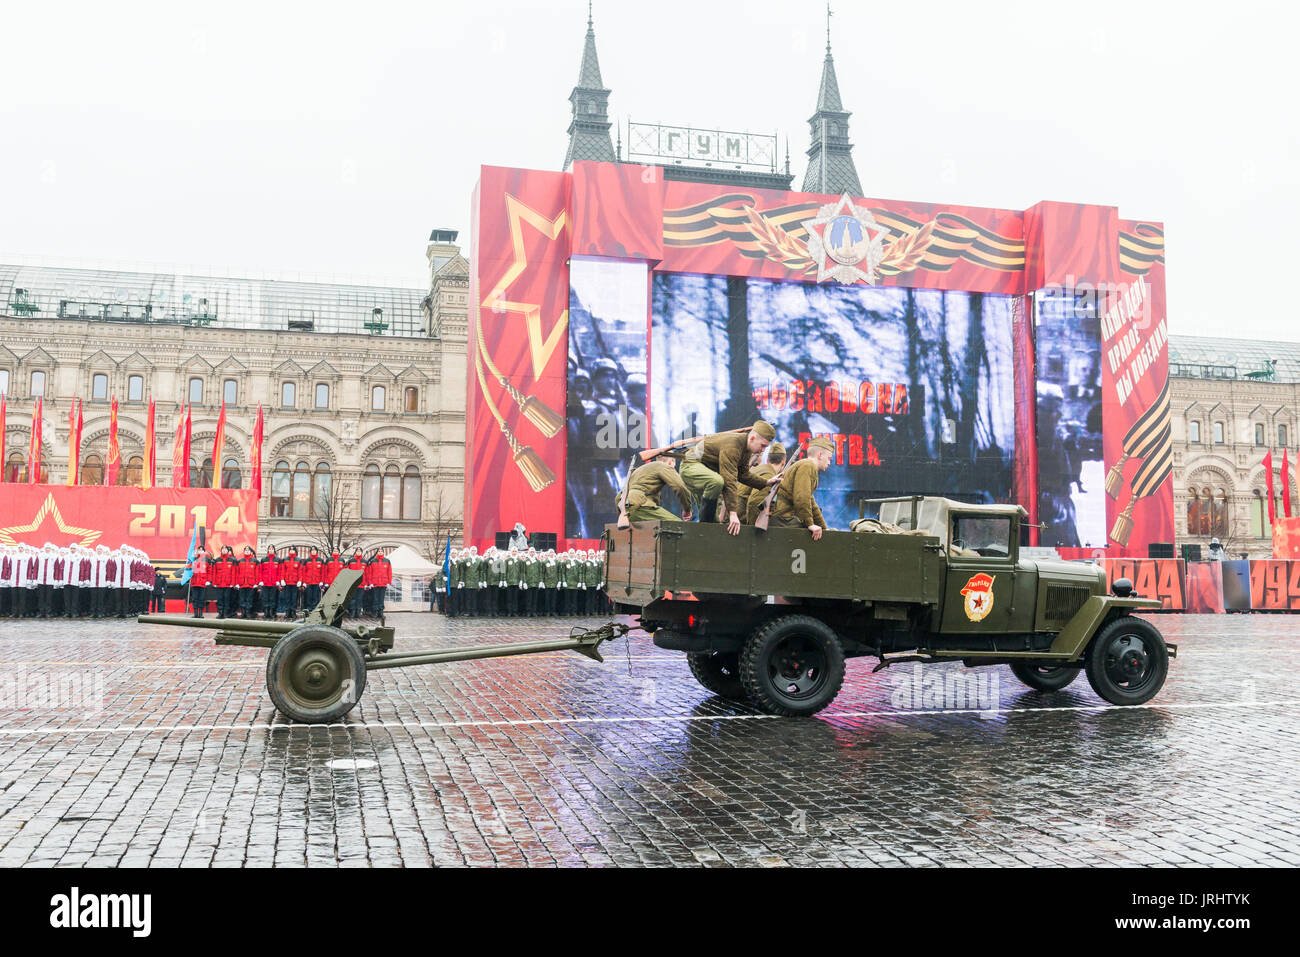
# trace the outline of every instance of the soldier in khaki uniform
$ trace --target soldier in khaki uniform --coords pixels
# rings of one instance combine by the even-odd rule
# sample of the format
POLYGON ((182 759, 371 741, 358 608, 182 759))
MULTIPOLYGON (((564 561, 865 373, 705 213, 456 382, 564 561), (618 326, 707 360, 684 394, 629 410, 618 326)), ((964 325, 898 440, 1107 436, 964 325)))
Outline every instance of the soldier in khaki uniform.
POLYGON ((686 455, 681 467, 681 476, 700 506, 700 521, 709 522, 716 521, 715 511, 721 498, 729 534, 738 535, 746 503, 742 493, 741 485, 763 490, 773 481, 758 478, 750 470, 752 456, 762 454, 776 435, 771 423, 759 419, 747 433, 722 433, 708 436, 695 444, 686 455))
POLYGON ((809 441, 807 457, 786 469, 780 481, 771 511, 771 523, 773 527, 803 527, 809 530, 814 540, 819 540, 825 527, 824 518, 814 496, 822 472, 829 468, 834 456, 834 448, 829 438, 819 437, 809 441))
POLYGON ((627 513, 630 521, 648 521, 652 520, 679 521, 678 517, 661 506, 660 497, 664 488, 669 487, 675 492, 682 507, 684 520, 690 521, 692 517, 693 500, 692 495, 676 469, 676 458, 666 453, 636 468, 628 478, 627 501, 627 513))
MULTIPOLYGON (((767 461, 751 469, 751 473, 766 480, 776 475, 785 461, 786 455, 784 447, 774 441, 768 448, 767 461)), ((746 496, 746 509, 743 518, 745 524, 753 525, 761 509, 768 492, 768 488, 760 489, 744 489, 746 496)))

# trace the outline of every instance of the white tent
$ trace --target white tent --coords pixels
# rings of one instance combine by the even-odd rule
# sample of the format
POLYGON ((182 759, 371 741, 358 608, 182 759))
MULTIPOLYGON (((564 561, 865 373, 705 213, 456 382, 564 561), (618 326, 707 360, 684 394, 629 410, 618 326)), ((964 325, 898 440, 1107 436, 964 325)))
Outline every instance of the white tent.
POLYGON ((407 545, 401 545, 386 554, 392 568, 393 580, 387 590, 385 611, 424 611, 429 609, 429 593, 432 579, 438 568, 435 564, 425 559, 407 545))

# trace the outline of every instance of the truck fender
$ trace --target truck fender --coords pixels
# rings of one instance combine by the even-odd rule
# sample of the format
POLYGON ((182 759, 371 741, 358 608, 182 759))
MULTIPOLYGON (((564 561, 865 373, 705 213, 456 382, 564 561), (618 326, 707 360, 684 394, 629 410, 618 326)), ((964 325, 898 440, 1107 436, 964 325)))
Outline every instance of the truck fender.
POLYGON ((1062 654, 1072 661, 1080 657, 1093 637, 1105 622, 1117 614, 1127 614, 1133 610, 1162 608, 1162 601, 1132 597, 1121 598, 1111 595, 1094 595, 1087 599, 1056 637, 1050 649, 1053 655, 1062 654))

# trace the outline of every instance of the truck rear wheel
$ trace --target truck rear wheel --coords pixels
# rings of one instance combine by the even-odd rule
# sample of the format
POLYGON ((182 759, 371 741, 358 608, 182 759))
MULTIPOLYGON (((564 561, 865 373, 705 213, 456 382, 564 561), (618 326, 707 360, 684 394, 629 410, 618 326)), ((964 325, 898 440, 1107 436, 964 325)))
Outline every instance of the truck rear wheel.
POLYGON ((748 697, 765 713, 786 716, 810 716, 822 710, 837 696, 844 678, 845 658, 838 637, 832 629, 820 620, 809 616, 793 615, 774 620, 760 627, 743 645, 739 658, 741 683, 748 697))
POLYGON ((1081 669, 1073 666, 1045 665, 1032 662, 1018 662, 1010 665, 1013 674, 1025 685, 1040 691, 1055 691, 1065 688, 1077 678, 1081 669))
POLYGON ((739 655, 735 652, 726 653, 716 652, 687 653, 688 665, 692 674, 704 688, 721 697, 733 700, 745 700, 745 694, 739 675, 739 655))
POLYGON ((1150 700, 1162 687, 1168 671, 1168 651, 1160 632, 1146 620, 1126 614, 1106 624, 1093 639, 1085 654, 1085 668, 1090 685, 1099 696, 1110 703, 1120 705, 1136 705, 1150 700))
POLYGON ((299 627, 278 640, 271 650, 267 665, 267 690, 277 710, 293 721, 304 723, 331 723, 340 719, 353 709, 364 690, 366 677, 365 660, 356 641, 341 629, 320 625, 299 627))

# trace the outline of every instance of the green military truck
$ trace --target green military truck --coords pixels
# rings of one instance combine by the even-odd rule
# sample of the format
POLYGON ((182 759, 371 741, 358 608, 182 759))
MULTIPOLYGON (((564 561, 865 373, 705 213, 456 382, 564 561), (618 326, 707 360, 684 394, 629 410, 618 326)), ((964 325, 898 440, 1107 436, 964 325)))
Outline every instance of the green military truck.
POLYGON ((1176 651, 1149 621, 1132 612, 1160 608, 1160 601, 1134 596, 1129 581, 1118 579, 1108 594, 1105 571, 1093 565, 1020 558, 1021 506, 966 504, 943 498, 918 496, 864 501, 853 531, 827 531, 815 542, 806 529, 742 529, 738 537, 729 536, 724 525, 674 522, 638 522, 625 529, 606 526, 606 593, 619 612, 638 616, 658 647, 686 652, 692 673, 706 689, 728 698, 747 699, 771 715, 812 715, 827 706, 839 693, 847 657, 876 656, 876 670, 901 662, 961 661, 967 667, 1006 664, 1024 684, 1044 692, 1065 688, 1083 671, 1099 697, 1118 705, 1142 704, 1159 692, 1176 651))

